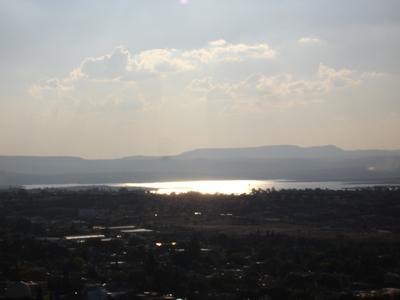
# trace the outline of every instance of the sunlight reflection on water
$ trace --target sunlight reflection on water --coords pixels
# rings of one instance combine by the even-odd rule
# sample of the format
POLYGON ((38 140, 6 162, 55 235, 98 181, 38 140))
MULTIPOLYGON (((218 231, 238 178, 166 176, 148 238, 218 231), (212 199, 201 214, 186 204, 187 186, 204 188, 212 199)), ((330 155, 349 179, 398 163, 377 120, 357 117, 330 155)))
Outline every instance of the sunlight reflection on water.
POLYGON ((217 193, 224 194, 240 194, 249 193, 254 189, 269 189, 273 188, 278 189, 285 189, 294 188, 298 189, 313 188, 321 188, 340 189, 345 187, 343 182, 298 182, 279 180, 201 180, 199 181, 187 181, 165 182, 143 183, 127 183, 117 186, 130 187, 141 187, 153 189, 155 193, 162 194, 193 192, 197 192, 205 194, 213 194, 217 193))
POLYGON ((140 184, 130 183, 125 184, 126 187, 142 187, 154 189, 156 193, 163 194, 193 192, 197 192, 207 194, 213 194, 217 193, 224 194, 237 194, 250 193, 253 188, 258 188, 262 186, 271 188, 273 185, 273 181, 263 181, 241 180, 207 180, 203 181, 189 181, 167 182, 145 183, 140 184))
MULTIPOLYGON (((337 181, 305 182, 281 180, 197 180, 193 181, 156 182, 142 183, 113 183, 91 184, 54 184, 32 185, 24 185, 23 187, 27 189, 60 188, 70 188, 74 189, 98 187, 129 188, 139 188, 150 189, 153 193, 162 194, 169 194, 174 193, 178 194, 190 192, 197 192, 205 194, 245 194, 250 193, 254 189, 260 189, 264 190, 273 188, 277 190, 288 189, 327 189, 338 190, 348 188, 379 186, 387 186, 390 184, 378 183, 343 182, 337 181)), ((394 186, 400 186, 397 184, 391 184, 394 186)))

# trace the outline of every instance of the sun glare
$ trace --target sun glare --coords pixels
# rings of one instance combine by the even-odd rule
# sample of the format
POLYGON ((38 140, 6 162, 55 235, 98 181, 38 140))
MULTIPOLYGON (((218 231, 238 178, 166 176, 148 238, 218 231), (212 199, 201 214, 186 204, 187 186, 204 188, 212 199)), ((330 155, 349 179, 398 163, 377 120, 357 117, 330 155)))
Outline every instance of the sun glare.
MULTIPOLYGON (((133 187, 138 186, 151 189, 155 189, 155 192, 159 194, 168 194, 175 193, 177 194, 189 192, 197 192, 205 194, 213 194, 217 193, 224 194, 238 194, 249 193, 254 188, 260 187, 261 183, 255 180, 206 180, 202 181, 162 182, 155 183, 131 184, 124 184, 128 187, 133 187)), ((264 186, 266 185, 265 181, 261 184, 264 186)))

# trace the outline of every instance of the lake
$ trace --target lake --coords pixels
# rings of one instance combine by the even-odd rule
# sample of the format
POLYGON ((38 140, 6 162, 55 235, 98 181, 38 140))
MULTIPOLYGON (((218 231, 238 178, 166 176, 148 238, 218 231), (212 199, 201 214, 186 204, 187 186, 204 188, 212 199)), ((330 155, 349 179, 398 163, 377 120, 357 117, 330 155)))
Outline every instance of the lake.
POLYGON ((330 189, 337 190, 349 188, 376 186, 389 186, 389 184, 375 183, 365 183, 347 182, 333 181, 311 182, 306 182, 279 180, 198 180, 194 181, 153 182, 145 183, 114 183, 92 184, 54 184, 28 185, 22 186, 27 189, 58 188, 66 188, 70 189, 75 188, 85 188, 106 186, 116 188, 122 187, 129 188, 138 188, 151 189, 154 193, 163 194, 193 192, 198 192, 206 194, 212 194, 216 193, 225 194, 240 194, 249 193, 254 189, 269 189, 273 188, 277 190, 286 189, 330 189))

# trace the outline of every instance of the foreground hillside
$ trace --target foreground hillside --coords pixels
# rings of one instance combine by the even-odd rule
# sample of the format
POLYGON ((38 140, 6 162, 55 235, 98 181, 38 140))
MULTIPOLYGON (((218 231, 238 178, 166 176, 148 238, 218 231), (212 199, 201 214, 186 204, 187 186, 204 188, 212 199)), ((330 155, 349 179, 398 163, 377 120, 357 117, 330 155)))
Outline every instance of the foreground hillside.
POLYGON ((30 299, 41 299, 49 297, 64 299, 87 299, 92 292, 108 295, 110 299, 258 299, 284 300, 289 299, 398 299, 400 292, 400 188, 376 188, 350 191, 310 190, 255 191, 249 195, 234 196, 222 195, 204 195, 193 193, 167 196, 123 189, 106 191, 97 189, 82 191, 44 190, 0 190, 0 298, 9 296, 13 287, 23 281, 30 285, 30 299))

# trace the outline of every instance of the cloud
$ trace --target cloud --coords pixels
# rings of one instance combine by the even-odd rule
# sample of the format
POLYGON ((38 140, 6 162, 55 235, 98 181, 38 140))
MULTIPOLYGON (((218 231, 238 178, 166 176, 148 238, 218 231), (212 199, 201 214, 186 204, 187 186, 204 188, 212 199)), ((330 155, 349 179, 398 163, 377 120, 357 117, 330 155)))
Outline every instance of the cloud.
POLYGON ((51 91, 55 91, 62 92, 71 90, 74 88, 72 85, 68 85, 67 82, 63 83, 63 82, 56 78, 50 78, 52 79, 43 80, 43 81, 36 84, 33 84, 29 89, 29 94, 34 97, 41 97, 47 92, 51 91))
POLYGON ((383 72, 380 72, 372 71, 370 72, 363 72, 362 74, 362 78, 365 79, 371 79, 384 78, 388 76, 388 74, 383 72))
POLYGON ((269 60, 274 58, 277 52, 265 43, 251 44, 237 43, 239 44, 228 43, 224 40, 210 41, 205 47, 196 49, 186 50, 169 48, 145 50, 137 53, 131 53, 125 46, 119 46, 113 49, 110 53, 100 56, 86 58, 64 78, 56 78, 50 79, 34 84, 30 88, 30 94, 35 97, 40 97, 43 92, 47 92, 51 90, 57 90, 61 92, 71 89, 80 82, 87 81, 96 81, 104 83, 115 81, 122 81, 137 82, 157 78, 162 79, 169 75, 184 72, 199 70, 202 66, 212 64, 219 64, 229 62, 242 62, 249 59, 258 60, 269 60))
POLYGON ((227 44, 226 40, 220 39, 221 40, 210 41, 209 44, 211 46, 223 46, 227 44))
POLYGON ((276 54, 276 51, 272 49, 269 45, 264 43, 254 44, 245 44, 241 43, 237 44, 230 44, 223 40, 209 42, 209 47, 202 48, 183 52, 182 55, 183 58, 198 64, 205 64, 227 62, 239 62, 250 59, 269 60, 275 58, 276 54))
POLYGON ((97 57, 89 57, 84 59, 80 65, 80 67, 75 70, 73 74, 79 74, 90 78, 101 79, 116 79, 123 78, 129 72, 128 69, 133 60, 129 51, 123 46, 117 47, 109 54, 97 57))
POLYGON ((96 80, 101 80, 105 79, 112 80, 126 80, 134 81, 143 78, 150 78, 156 75, 185 71, 192 69, 193 67, 188 61, 180 58, 179 50, 173 49, 153 49, 140 52, 135 55, 131 53, 128 49, 123 46, 118 46, 111 53, 102 56, 85 58, 77 69, 75 69, 75 73, 83 75, 85 77, 96 80))
POLYGON ((268 76, 260 76, 257 82, 256 86, 257 90, 261 91, 267 95, 272 95, 281 97, 294 96, 301 96, 307 94, 313 94, 322 92, 326 87, 324 82, 318 81, 299 79, 294 78, 294 76, 290 74, 282 74, 284 75, 268 76))
POLYGON ((51 100, 59 100, 100 109, 115 107, 135 109, 154 107, 170 102, 176 104, 182 99, 188 99, 194 103, 198 102, 227 108, 231 107, 239 109, 258 109, 264 106, 289 106, 302 105, 323 101, 328 94, 336 90, 359 86, 365 78, 379 77, 379 73, 362 73, 346 68, 336 68, 320 63, 315 73, 304 79, 289 73, 280 73, 271 75, 261 74, 252 74, 252 70, 247 67, 255 64, 244 65, 249 61, 264 61, 274 59, 277 53, 268 44, 262 43, 247 44, 241 43, 235 44, 222 40, 215 40, 201 48, 186 50, 170 48, 145 50, 134 54, 123 46, 116 47, 109 53, 101 56, 84 58, 78 66, 70 71, 65 77, 48 79, 32 85, 29 91, 33 97, 51 100), (226 63, 230 64, 228 70, 236 63, 236 70, 247 70, 232 76, 226 73, 226 63), (205 68, 211 64, 212 68, 205 68))
POLYGON ((107 112, 119 110, 119 111, 130 110, 139 110, 146 106, 147 99, 146 95, 143 95, 138 87, 135 83, 127 81, 101 81, 84 79, 74 82, 74 86, 64 86, 55 79, 51 79, 40 85, 33 85, 29 91, 32 96, 38 99, 47 106, 52 107, 59 106, 68 109, 76 109, 80 111, 100 111, 107 112))
POLYGON ((313 79, 297 79, 291 74, 284 74, 273 76, 259 76, 256 88, 259 90, 271 95, 282 97, 299 97, 308 96, 306 97, 325 94, 337 88, 342 88, 355 86, 361 83, 360 75, 356 72, 348 69, 336 69, 320 63, 316 74, 313 79))
POLYGON ((156 49, 144 51, 138 54, 135 58, 136 64, 149 71, 156 71, 157 69, 161 72, 178 71, 186 71, 195 69, 204 64, 208 64, 230 62, 241 62, 249 59, 268 60, 273 59, 276 55, 276 51, 272 49, 267 43, 249 44, 240 43, 236 44, 232 44, 228 43, 224 40, 211 41, 206 47, 189 50, 167 49, 156 49))
POLYGON ((260 74, 256 74, 248 77, 244 80, 237 82, 214 82, 211 78, 195 79, 189 84, 187 89, 198 95, 200 99, 210 102, 226 103, 234 107, 258 107, 268 105, 279 106, 283 107, 309 104, 310 103, 321 102, 324 97, 331 92, 337 89, 354 87, 362 83, 361 76, 358 72, 347 69, 336 69, 328 66, 321 63, 318 68, 312 79, 299 79, 291 74, 281 74, 270 76, 260 74))
POLYGON ((335 69, 321 63, 318 70, 319 82, 324 85, 325 85, 327 90, 329 90, 335 87, 342 87, 355 86, 361 83, 361 76, 356 71, 344 68, 340 69, 335 69))
POLYGON ((269 45, 264 43, 254 44, 231 44, 222 39, 216 41, 211 41, 206 47, 189 50, 185 50, 170 48, 165 48, 145 50, 135 54, 132 53, 123 46, 117 47, 109 54, 98 57, 92 57, 84 59, 80 66, 75 72, 79 73, 92 78, 98 78, 121 79, 132 78, 132 73, 149 73, 155 75, 163 75, 167 74, 194 70, 204 64, 220 63, 232 61, 240 62, 249 59, 271 59, 275 57, 276 53, 269 45))
POLYGON ((298 43, 303 44, 318 44, 322 43, 322 40, 318 38, 314 37, 302 37, 298 39, 298 43))
POLYGON ((213 85, 212 80, 210 77, 206 77, 208 78, 195 79, 192 81, 190 83, 187 88, 189 90, 195 92, 200 92, 198 93, 207 92, 214 88, 214 83, 213 85))
POLYGON ((187 71, 191 70, 195 68, 194 63, 187 59, 182 58, 180 51, 173 49, 153 49, 145 51, 139 53, 129 67, 130 71, 139 71, 141 70, 157 74, 162 74, 180 72, 187 71))

